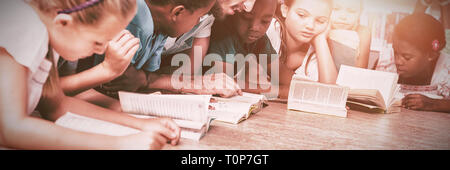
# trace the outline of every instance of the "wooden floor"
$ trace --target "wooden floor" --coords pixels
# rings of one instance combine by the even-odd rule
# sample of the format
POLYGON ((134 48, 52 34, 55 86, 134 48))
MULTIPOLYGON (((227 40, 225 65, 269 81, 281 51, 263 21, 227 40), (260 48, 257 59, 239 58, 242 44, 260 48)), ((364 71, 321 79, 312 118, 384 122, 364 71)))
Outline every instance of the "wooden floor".
MULTIPOLYGON (((287 105, 279 102, 271 102, 266 108, 237 125, 230 124, 213 121, 209 131, 200 141, 195 141, 184 139, 183 138, 177 146, 166 145, 164 149, 169 150, 337 150, 423 150, 450 150, 450 114, 444 113, 411 111, 404 109, 401 113, 391 114, 371 114, 354 111, 349 111, 348 118, 341 118, 337 117, 292 111, 287 111, 287 105)), ((0 146, 0 150, 7 149, 0 146)))
POLYGON ((213 122, 209 132, 199 142, 182 139, 179 145, 175 146, 167 146, 163 149, 174 150, 293 150, 333 150, 337 149, 366 150, 390 150, 394 149, 405 150, 414 150, 429 149, 434 150, 443 149, 447 150, 450 149, 450 114, 445 113, 423 112, 404 110, 400 113, 392 114, 371 114, 353 111, 349 111, 348 118, 343 118, 291 111, 287 111, 287 105, 282 103, 275 103, 271 102, 263 111, 254 115, 247 120, 237 125, 228 124, 219 122, 213 122))

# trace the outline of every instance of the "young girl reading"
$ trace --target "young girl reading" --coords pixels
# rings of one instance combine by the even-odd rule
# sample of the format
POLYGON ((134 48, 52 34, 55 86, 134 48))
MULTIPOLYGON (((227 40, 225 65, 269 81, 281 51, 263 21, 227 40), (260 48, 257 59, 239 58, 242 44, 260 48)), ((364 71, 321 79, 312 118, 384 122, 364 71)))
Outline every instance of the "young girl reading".
POLYGON ((274 47, 279 50, 279 60, 275 60, 272 64, 279 65, 279 81, 280 85, 279 94, 279 98, 287 98, 289 91, 289 86, 294 75, 309 80, 332 84, 336 83, 337 74, 337 70, 332 56, 331 56, 327 40, 330 27, 329 23, 332 10, 332 5, 331 1, 327 0, 308 1, 304 0, 285 0, 284 5, 282 3, 279 14, 282 16, 276 16, 282 29, 278 38, 271 38, 271 40, 276 39, 281 40, 281 48, 274 47))
POLYGON ((441 51, 446 45, 445 33, 443 25, 431 16, 423 13, 417 13, 408 16, 399 22, 395 29, 393 39, 393 45, 395 60, 397 71, 400 77, 398 82, 403 85, 401 90, 406 96, 403 100, 403 107, 415 110, 446 112, 450 112, 450 75, 450 57, 441 51))
POLYGON ((0 145, 11 148, 26 149, 159 149, 170 140, 174 145, 179 141, 180 129, 171 119, 138 119, 123 113, 110 111, 64 95, 59 85, 58 74, 55 68, 55 64, 60 54, 65 60, 75 61, 86 56, 90 56, 94 53, 104 51, 104 44, 110 41, 125 28, 136 13, 136 0, 43 0, 19 1, 1 1, 0 9, 5 15, 1 15, 0 22, 4 26, 0 32, 0 80, 0 145), (107 121, 142 130, 140 134, 122 137, 114 137, 80 132, 67 129, 56 125, 52 122, 30 116, 37 106, 42 116, 53 121, 67 112, 71 112, 90 117, 107 121))

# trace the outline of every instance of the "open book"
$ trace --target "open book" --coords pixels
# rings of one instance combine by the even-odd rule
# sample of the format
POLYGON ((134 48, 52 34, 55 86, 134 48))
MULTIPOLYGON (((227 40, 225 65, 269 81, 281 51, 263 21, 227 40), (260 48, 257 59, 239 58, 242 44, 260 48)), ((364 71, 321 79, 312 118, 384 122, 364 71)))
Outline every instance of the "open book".
POLYGON ((242 96, 237 96, 230 98, 225 98, 213 97, 214 101, 210 104, 215 108, 212 110, 210 110, 210 115, 216 119, 214 120, 222 121, 228 123, 237 124, 244 120, 249 119, 250 115, 256 113, 260 111, 267 100, 266 100, 265 96, 261 95, 253 94, 244 92, 242 96))
POLYGON ((356 110, 361 110, 366 112, 387 113, 392 113, 399 112, 400 110, 401 103, 400 99, 396 98, 397 94, 399 93, 400 87, 397 83, 398 83, 399 76, 394 73, 384 72, 359 68, 343 65, 340 70, 337 81, 337 84, 341 86, 345 86, 350 88, 348 99, 348 103, 351 108, 356 108, 356 110))
POLYGON ((201 125, 205 130, 200 130, 198 136, 204 136, 208 129, 211 122, 213 118, 209 114, 209 105, 212 95, 169 95, 147 94, 143 94, 124 92, 119 92, 120 103, 122 108, 122 111, 128 113, 136 115, 150 116, 161 117, 166 117, 171 118, 175 120, 181 120, 185 121, 194 122, 201 125))
POLYGON ((147 94, 143 94, 124 92, 119 92, 119 98, 123 113, 124 112, 140 115, 154 116, 159 117, 167 117, 175 119, 194 121, 198 122, 205 123, 209 122, 211 118, 208 113, 209 111, 209 105, 212 95, 163 95, 147 94))
MULTIPOLYGON (((139 133, 140 131, 136 129, 105 121, 95 119, 75 114, 69 112, 63 116, 58 119, 55 123, 60 126, 84 132, 100 134, 114 136, 123 136, 135 134, 139 133)), ((181 128, 181 138, 191 139, 192 140, 199 141, 208 129, 205 125, 200 123, 191 121, 179 120, 174 119, 175 123, 181 128)), ((145 118, 149 119, 155 117, 143 116, 135 116, 141 118, 145 118)))
POLYGON ((356 66, 357 57, 360 55, 360 48, 359 50, 360 41, 358 33, 356 31, 346 30, 331 30, 329 35, 329 39, 330 51, 334 59, 337 68, 340 69, 341 65, 345 65, 356 66))
POLYGON ((347 113, 346 104, 348 93, 348 88, 340 86, 334 85, 323 84, 316 82, 301 79, 294 77, 291 82, 291 83, 288 101, 288 110, 294 110, 315 113, 321 114, 330 115, 341 117, 347 117, 347 113))
POLYGON ((210 95, 166 95, 140 94, 124 92, 119 92, 120 103, 124 112, 132 113, 140 115, 148 115, 162 117, 168 117, 176 119, 196 121, 206 123, 210 122, 212 119, 230 123, 236 124, 248 118, 253 113, 255 113, 262 109, 265 98, 263 95, 259 95, 247 93, 244 93, 243 96, 237 96, 230 98, 225 98, 213 97, 210 95), (214 107, 211 111, 210 106, 214 107))

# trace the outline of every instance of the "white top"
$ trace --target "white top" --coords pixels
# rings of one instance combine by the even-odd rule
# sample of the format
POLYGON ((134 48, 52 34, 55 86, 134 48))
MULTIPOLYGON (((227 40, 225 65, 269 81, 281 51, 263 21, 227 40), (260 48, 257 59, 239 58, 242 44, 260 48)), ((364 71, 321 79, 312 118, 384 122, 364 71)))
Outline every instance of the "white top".
POLYGON ((442 53, 438 61, 432 78, 431 85, 437 85, 438 95, 442 96, 447 99, 450 99, 450 55, 443 53, 442 53))
POLYGON ((409 94, 419 94, 424 95, 430 98, 437 99, 450 99, 450 56, 447 54, 443 53, 442 52, 436 65, 430 85, 421 86, 407 85, 402 85, 401 91, 400 91, 402 96, 405 96, 409 94))
MULTIPOLYGON (((312 81, 319 81, 318 65, 316 55, 312 53, 316 52, 315 51, 313 47, 311 46, 303 60, 302 64, 295 72, 294 77, 302 79, 304 79, 312 81)), ((281 29, 280 24, 275 20, 277 19, 273 19, 271 24, 269 27, 268 31, 266 32, 272 44, 272 45, 279 55, 280 51, 282 42, 281 37, 281 29)))
POLYGON ((2 26, 0 30, 0 47, 5 48, 9 54, 13 56, 14 60, 28 69, 28 105, 27 113, 31 114, 36 108, 42 93, 43 84, 45 83, 49 74, 52 64, 51 62, 45 59, 48 52, 48 47, 49 41, 47 29, 33 9, 33 8, 23 1, 19 0, 7 0, 2 2, 0 9, 3 13, 0 17, 0 22, 2 26))
POLYGON ((200 23, 195 26, 192 30, 184 34, 180 37, 178 39, 176 38, 170 37, 166 40, 166 44, 164 46, 164 50, 162 54, 162 56, 164 56, 179 53, 192 48, 192 45, 194 38, 205 38, 210 37, 211 33, 211 27, 213 26, 215 19, 213 15, 208 14, 200 18, 200 23))
POLYGON ((311 47, 308 51, 304 59, 303 60, 302 64, 295 72, 294 76, 297 78, 306 79, 312 81, 318 82, 319 81, 318 62, 315 54, 312 54, 316 52, 312 46, 311 47))
POLYGON ((268 29, 266 33, 271 43, 273 48, 274 48, 277 53, 280 53, 281 41, 281 26, 279 22, 277 22, 277 19, 273 18, 271 22, 271 24, 268 29))

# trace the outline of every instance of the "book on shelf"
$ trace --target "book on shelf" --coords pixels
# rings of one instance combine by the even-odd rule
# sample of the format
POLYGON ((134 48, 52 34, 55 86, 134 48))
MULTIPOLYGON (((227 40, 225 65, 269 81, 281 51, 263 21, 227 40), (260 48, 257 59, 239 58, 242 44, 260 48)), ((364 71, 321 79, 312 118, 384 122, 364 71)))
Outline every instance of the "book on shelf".
MULTIPOLYGON (((85 132, 105 135, 114 136, 125 136, 140 133, 140 130, 125 126, 113 123, 84 116, 68 112, 63 116, 58 119, 55 123, 56 124, 63 127, 83 132, 85 132)), ((175 123, 181 128, 181 138, 189 139, 199 141, 208 129, 204 124, 196 122, 183 120, 178 120, 174 119, 175 123)), ((131 115, 140 118, 145 118, 150 119, 156 117, 146 116, 141 116, 131 115)))
POLYGON ((399 76, 394 73, 378 71, 366 69, 359 68, 343 65, 340 69, 336 84, 350 88, 348 95, 348 101, 347 103, 351 109, 374 113, 393 113, 400 112, 401 106, 401 99, 395 96, 399 96, 400 87, 398 83, 399 76))
POLYGON ((288 101, 288 109, 293 110, 327 115, 331 115, 341 117, 347 117, 347 113, 346 104, 348 93, 348 88, 336 85, 323 84, 318 82, 310 81, 299 78, 294 76, 291 83, 288 101))

